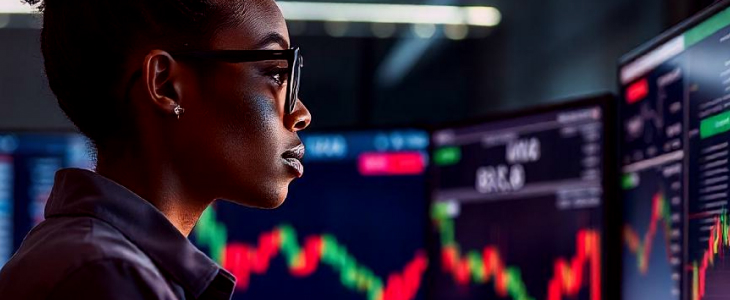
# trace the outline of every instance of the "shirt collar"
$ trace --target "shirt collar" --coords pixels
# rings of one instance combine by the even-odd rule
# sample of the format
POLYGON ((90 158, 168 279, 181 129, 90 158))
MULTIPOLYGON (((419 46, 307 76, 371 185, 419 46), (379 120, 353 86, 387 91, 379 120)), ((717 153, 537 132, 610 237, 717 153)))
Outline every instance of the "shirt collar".
POLYGON ((235 283, 234 277, 218 265, 198 249, 174 227, 164 215, 154 206, 131 191, 111 180, 89 170, 75 169, 64 169, 57 172, 54 185, 45 209, 45 218, 73 215, 85 215, 97 218, 112 225, 150 257, 156 265, 196 298, 200 297, 210 287, 225 293, 232 294, 235 283))

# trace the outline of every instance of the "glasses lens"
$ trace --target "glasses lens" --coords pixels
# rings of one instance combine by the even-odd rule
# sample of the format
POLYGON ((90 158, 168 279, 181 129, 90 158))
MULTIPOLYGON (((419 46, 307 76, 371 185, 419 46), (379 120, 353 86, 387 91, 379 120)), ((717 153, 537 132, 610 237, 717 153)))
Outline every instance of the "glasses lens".
POLYGON ((289 97, 289 106, 288 108, 290 113, 293 112, 295 107, 298 100, 298 95, 300 82, 302 62, 303 60, 301 56, 296 56, 294 64, 292 67, 291 89, 289 97))

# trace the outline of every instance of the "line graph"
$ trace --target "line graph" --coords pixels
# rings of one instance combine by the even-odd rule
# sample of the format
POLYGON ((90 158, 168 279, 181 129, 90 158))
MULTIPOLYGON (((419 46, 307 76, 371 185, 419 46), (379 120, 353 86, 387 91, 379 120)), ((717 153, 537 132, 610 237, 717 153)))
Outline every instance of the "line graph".
POLYGON ((251 275, 265 275, 270 268, 272 260, 280 254, 284 257, 290 274, 295 277, 306 277, 312 275, 322 265, 327 265, 340 276, 340 283, 348 289, 366 294, 368 300, 409 300, 414 299, 420 288, 423 275, 428 265, 428 260, 424 251, 418 251, 412 260, 407 263, 402 271, 389 274, 386 280, 378 276, 367 267, 358 262, 334 236, 326 234, 305 237, 303 245, 299 244, 296 230, 291 225, 280 225, 269 231, 260 234, 256 245, 239 242, 229 242, 226 226, 217 220, 215 210, 209 207, 203 214, 194 230, 197 243, 209 249, 212 258, 237 277, 236 290, 243 291, 248 290, 251 275))
MULTIPOLYGON (((668 203, 662 193, 656 193, 652 199, 652 211, 648 229, 641 238, 640 234, 627 223, 624 227, 624 240, 626 245, 632 253, 636 255, 637 261, 637 267, 641 274, 647 274, 649 267, 649 262, 654 240, 656 236, 658 229, 662 229, 665 235, 666 249, 669 249, 669 244, 671 228, 671 211, 668 203)), ((670 260, 669 251, 667 251, 667 260, 670 260)))
POLYGON ((707 246, 699 262, 695 260, 692 265, 692 300, 700 300, 704 298, 706 294, 707 280, 707 274, 709 269, 714 265, 717 260, 725 257, 727 249, 730 249, 730 244, 729 231, 730 229, 727 212, 724 208, 722 213, 716 217, 714 223, 710 229, 709 238, 707 242, 707 246))
MULTIPOLYGON (((485 246, 481 252, 473 250, 469 251, 465 255, 461 254, 460 247, 456 241, 454 223, 449 214, 447 203, 435 203, 432 212, 432 218, 439 232, 441 243, 442 269, 451 275, 456 282, 461 285, 472 283, 485 284, 493 281, 496 294, 501 297, 510 297, 515 300, 535 300, 528 291, 519 267, 507 265, 496 247, 492 246, 485 246)), ((579 231, 576 236, 576 251, 575 256, 569 259, 559 258, 554 261, 552 278, 547 282, 547 300, 557 300, 576 296, 588 284, 591 300, 601 300, 601 262, 600 235, 597 231, 585 229, 579 231)))

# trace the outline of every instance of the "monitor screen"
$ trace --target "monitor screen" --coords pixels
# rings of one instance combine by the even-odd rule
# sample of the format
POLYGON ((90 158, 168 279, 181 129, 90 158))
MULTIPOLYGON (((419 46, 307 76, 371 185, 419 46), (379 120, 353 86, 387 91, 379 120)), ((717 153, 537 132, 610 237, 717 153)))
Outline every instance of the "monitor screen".
POLYGON ((238 278, 234 299, 355 299, 359 300, 422 299, 424 293, 421 284, 428 262, 425 252, 427 209, 425 174, 429 138, 426 132, 414 130, 388 130, 321 133, 307 132, 300 134, 306 148, 304 177, 292 182, 287 199, 282 206, 274 210, 251 209, 222 201, 216 202, 203 216, 192 234, 193 241, 238 278))
POLYGON ((428 250, 432 267, 429 277, 432 299, 575 299, 598 300, 602 297, 603 258, 604 155, 605 145, 604 106, 596 100, 563 107, 549 108, 470 126, 460 126, 434 132, 432 138, 434 151, 432 159, 433 181, 431 216, 434 234, 428 250))
POLYGON ((666 33, 656 40, 623 58, 619 68, 620 87, 622 98, 619 107, 621 132, 620 157, 622 165, 621 189, 624 208, 623 295, 625 300, 662 299, 683 299, 688 300, 715 299, 711 295, 730 295, 729 277, 730 261, 726 261, 723 254, 730 250, 730 240, 727 234, 727 212, 730 181, 728 170, 730 131, 730 12, 727 1, 723 1, 666 33))
POLYGON ((86 140, 80 135, 69 133, 0 133, 0 267, 4 264, 19 246, 25 236, 31 228, 43 220, 43 213, 46 201, 53 185, 55 172, 61 168, 68 167, 91 168, 92 164, 86 140))

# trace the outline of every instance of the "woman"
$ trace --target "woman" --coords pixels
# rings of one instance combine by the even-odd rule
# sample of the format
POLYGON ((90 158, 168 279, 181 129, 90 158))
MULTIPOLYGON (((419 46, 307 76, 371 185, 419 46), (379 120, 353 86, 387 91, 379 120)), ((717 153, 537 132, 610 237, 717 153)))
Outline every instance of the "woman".
POLYGON ((311 115, 297 97, 301 60, 298 50, 291 50, 285 22, 274 0, 45 0, 42 6, 44 24, 41 37, 45 66, 50 86, 67 116, 93 143, 98 153, 96 172, 71 169, 59 171, 45 211, 46 220, 28 234, 18 252, 0 272, 0 298, 5 299, 230 299, 235 280, 185 239, 206 207, 219 197, 248 206, 274 209, 286 199, 288 184, 304 172, 300 161, 305 151, 296 133, 309 125, 311 115))

